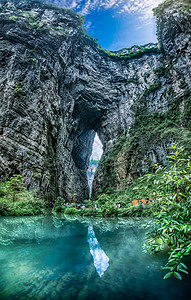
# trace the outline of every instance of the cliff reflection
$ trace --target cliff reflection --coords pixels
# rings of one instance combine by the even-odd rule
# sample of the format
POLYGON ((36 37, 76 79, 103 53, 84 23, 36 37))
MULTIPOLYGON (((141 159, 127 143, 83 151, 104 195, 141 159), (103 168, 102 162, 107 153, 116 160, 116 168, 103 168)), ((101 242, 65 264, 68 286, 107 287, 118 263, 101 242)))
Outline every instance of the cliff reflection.
POLYGON ((102 250, 98 241, 96 238, 94 230, 92 225, 91 224, 88 228, 88 233, 87 240, 89 244, 90 248, 90 252, 93 257, 94 263, 94 265, 99 276, 101 277, 107 269, 109 266, 109 259, 108 257, 103 250, 102 250))

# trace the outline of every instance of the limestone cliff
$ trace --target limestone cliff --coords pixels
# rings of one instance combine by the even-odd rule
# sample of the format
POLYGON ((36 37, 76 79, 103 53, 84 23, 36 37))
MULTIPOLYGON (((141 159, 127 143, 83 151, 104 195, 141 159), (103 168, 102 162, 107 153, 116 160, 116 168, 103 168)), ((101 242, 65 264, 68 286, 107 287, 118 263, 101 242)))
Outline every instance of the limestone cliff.
MULTIPOLYGON (((191 1, 175 1, 169 0, 163 2, 159 7, 154 10, 157 23, 157 32, 161 54, 155 56, 158 63, 160 62, 159 68, 154 61, 147 60, 150 64, 147 74, 147 68, 142 76, 144 83, 151 80, 144 90, 135 96, 131 109, 134 113, 134 118, 132 123, 125 134, 121 134, 112 148, 105 152, 94 182, 94 194, 99 190, 106 191, 108 187, 125 188, 136 178, 145 172, 153 170, 153 163, 160 163, 165 164, 165 158, 168 152, 168 147, 175 141, 179 141, 185 148, 187 153, 191 153, 191 67, 191 1)), ((140 86, 140 79, 136 86, 140 86)), ((133 63, 138 64, 134 59, 133 63)))
POLYGON ((98 170, 94 185, 94 191, 112 184, 116 186, 123 180, 130 180, 147 170, 152 162, 164 160, 167 147, 175 137, 190 130, 189 115, 189 87, 191 82, 190 57, 190 15, 187 2, 170 1, 157 12, 158 35, 163 50, 151 44, 135 49, 127 49, 125 53, 116 53, 105 51, 99 47, 93 39, 84 33, 82 27, 83 19, 71 11, 33 0, 0 0, 0 99, 1 103, 0 116, 0 172, 1 180, 5 180, 11 175, 17 173, 23 174, 27 188, 40 188, 50 200, 59 195, 70 201, 75 193, 80 200, 87 199, 89 194, 86 174, 94 137, 97 132, 103 144, 105 154, 98 170))

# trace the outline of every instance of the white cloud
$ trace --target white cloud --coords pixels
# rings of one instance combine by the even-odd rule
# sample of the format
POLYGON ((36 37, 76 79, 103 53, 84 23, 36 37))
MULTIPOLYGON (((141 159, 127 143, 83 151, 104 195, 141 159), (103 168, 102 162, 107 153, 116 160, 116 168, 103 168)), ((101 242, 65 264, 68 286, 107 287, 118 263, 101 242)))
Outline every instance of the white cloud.
POLYGON ((88 15, 91 11, 96 10, 100 10, 104 9, 105 10, 115 8, 117 12, 121 14, 124 13, 139 13, 142 19, 151 19, 153 15, 152 10, 155 7, 163 1, 164 0, 84 0, 48 0, 50 1, 72 9, 78 9, 80 13, 84 15, 88 15))
POLYGON ((76 0, 73 0, 70 6, 71 10, 72 9, 76 8, 78 4, 76 0))
POLYGON ((92 1, 91 0, 87 0, 84 7, 83 8, 80 13, 83 15, 85 15, 89 14, 93 7, 92 6, 92 1))
POLYGON ((125 1, 125 0, 123 1, 128 3, 127 4, 123 4, 119 12, 121 14, 126 12, 129 13, 136 13, 136 12, 140 14, 140 19, 144 20, 149 19, 150 19, 154 16, 153 15, 152 9, 160 4, 163 0, 133 0, 125 1))
POLYGON ((103 146, 97 134, 97 132, 94 140, 92 152, 91 159, 97 160, 101 160, 100 159, 103 153, 103 146))
POLYGON ((85 23, 84 28, 84 29, 88 31, 92 26, 92 22, 89 21, 85 23))

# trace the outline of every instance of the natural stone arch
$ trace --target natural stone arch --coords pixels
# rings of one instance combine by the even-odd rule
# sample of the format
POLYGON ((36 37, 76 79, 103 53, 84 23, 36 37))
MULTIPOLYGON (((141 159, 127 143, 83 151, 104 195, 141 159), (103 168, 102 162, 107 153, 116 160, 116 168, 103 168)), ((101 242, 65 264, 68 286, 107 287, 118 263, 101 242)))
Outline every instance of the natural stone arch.
MULTIPOLYGON (((132 54, 132 49, 128 49, 114 53, 107 54, 104 50, 100 50, 97 44, 82 31, 82 24, 79 17, 75 13, 50 6, 39 2, 19 0, 3 0, 3 9, 1 8, 0 70, 0 92, 1 100, 0 123, 0 179, 5 180, 14 172, 23 174, 27 188, 39 188, 51 200, 61 195, 67 200, 72 201, 74 193, 80 201, 89 197, 86 171, 94 135, 93 130, 97 131, 105 151, 109 150, 121 134, 129 135, 129 131, 138 116, 144 112, 148 115, 160 110, 165 110, 173 99, 181 99, 185 89, 190 83, 190 65, 185 63, 189 61, 190 45, 188 38, 190 31, 190 22, 186 14, 177 18, 177 10, 176 3, 172 4, 173 16, 168 6, 163 17, 163 21, 159 22, 164 51, 160 52, 156 45, 147 45, 145 50, 139 55, 132 54), (46 20, 48 28, 30 27, 30 17, 20 13, 23 8, 29 13, 34 13, 39 20, 46 20), (162 66, 166 70, 171 70, 158 77, 156 72, 157 68, 162 66), (125 51, 133 55, 129 58, 120 58, 119 54, 125 51), (168 29, 174 26, 174 34, 167 41, 168 29), (185 88, 179 88, 182 73, 185 79, 185 88), (173 54, 173 59, 170 66, 168 54, 173 54), (17 19, 10 18, 6 19, 16 15, 17 19), (163 40, 163 31, 166 35, 163 40), (172 20, 170 26, 168 20, 172 20), (174 89, 174 94, 170 93, 174 89)), ((165 147, 169 143, 168 139, 164 141, 165 147)), ((100 186, 104 183, 100 176, 100 186)))

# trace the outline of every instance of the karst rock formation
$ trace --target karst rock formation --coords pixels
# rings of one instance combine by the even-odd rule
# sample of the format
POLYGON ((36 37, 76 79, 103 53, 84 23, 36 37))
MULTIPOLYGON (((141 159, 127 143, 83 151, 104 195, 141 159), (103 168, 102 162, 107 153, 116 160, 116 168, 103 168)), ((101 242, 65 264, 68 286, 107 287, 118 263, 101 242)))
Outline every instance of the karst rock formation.
POLYGON ((94 181, 93 193, 110 185, 118 186, 123 181, 127 183, 143 173, 155 162, 164 162, 168 146, 179 137, 186 140, 191 128, 190 119, 191 53, 191 30, 190 1, 167 1, 155 10, 159 45, 150 44, 114 52, 104 51, 96 41, 83 31, 83 18, 72 11, 34 0, 0 0, 0 169, 0 179, 5 180, 14 174, 23 174, 27 189, 40 188, 49 199, 61 196, 70 201, 75 195, 81 200, 89 198, 89 189, 86 175, 95 134, 97 132, 103 145, 104 154, 94 181))

